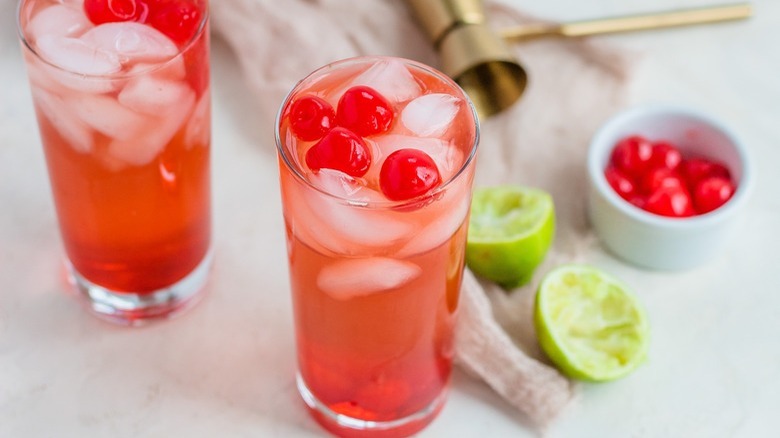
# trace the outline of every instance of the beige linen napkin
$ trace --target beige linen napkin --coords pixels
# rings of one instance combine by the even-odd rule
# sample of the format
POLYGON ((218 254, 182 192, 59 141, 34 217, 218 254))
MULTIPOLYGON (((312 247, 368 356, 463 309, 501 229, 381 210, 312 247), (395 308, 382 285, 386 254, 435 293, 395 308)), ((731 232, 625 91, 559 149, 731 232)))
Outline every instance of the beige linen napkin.
MULTIPOLYGON (((584 215, 587 182, 584 165, 588 139, 598 125, 623 103, 626 92, 626 57, 614 50, 580 41, 544 40, 516 46, 517 55, 529 71, 530 83, 520 103, 500 114, 482 122, 482 137, 477 164, 476 185, 523 184, 542 188, 553 194, 558 218, 555 244, 532 284, 509 293, 491 284, 477 281, 469 271, 465 274, 456 344, 456 361, 467 371, 479 377, 536 425, 543 427, 556 417, 573 396, 573 385, 546 362, 536 342, 533 324, 533 296, 540 275, 559 263, 579 261, 595 244, 584 215)), ((406 57, 436 66, 439 59, 402 0, 285 0, 221 0, 211 4, 214 31, 233 47, 261 111, 259 122, 272 126, 278 106, 295 82, 322 65, 345 57, 372 54, 406 57)), ((499 1, 487 2, 494 25, 517 24, 531 19, 499 1)))

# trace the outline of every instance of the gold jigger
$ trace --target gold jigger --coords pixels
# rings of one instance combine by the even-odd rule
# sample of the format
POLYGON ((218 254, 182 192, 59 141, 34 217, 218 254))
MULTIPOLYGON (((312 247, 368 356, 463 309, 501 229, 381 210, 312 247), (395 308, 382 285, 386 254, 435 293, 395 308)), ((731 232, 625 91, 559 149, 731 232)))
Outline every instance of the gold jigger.
POLYGON ((526 72, 513 55, 503 40, 488 25, 481 0, 406 0, 440 54, 443 72, 454 79, 464 89, 471 99, 480 117, 486 117, 497 113, 512 105, 523 94, 527 81, 526 72))
POLYGON ((460 84, 472 100, 480 117, 485 117, 495 114, 512 105, 522 95, 527 83, 527 74, 506 46, 505 41, 524 41, 540 37, 571 37, 654 29, 744 19, 752 15, 751 5, 747 3, 705 7, 694 9, 591 20, 569 23, 532 23, 501 30, 500 35, 493 32, 487 23, 482 0, 406 0, 441 56, 443 72, 460 84))

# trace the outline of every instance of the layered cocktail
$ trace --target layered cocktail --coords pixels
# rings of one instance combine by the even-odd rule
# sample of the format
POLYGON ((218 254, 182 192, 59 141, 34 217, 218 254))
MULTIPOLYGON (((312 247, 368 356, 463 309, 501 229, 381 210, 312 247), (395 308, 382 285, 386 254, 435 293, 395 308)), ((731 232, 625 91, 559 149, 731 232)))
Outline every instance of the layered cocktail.
POLYGON ((366 57, 337 62, 314 72, 295 87, 284 102, 277 123, 277 140, 298 353, 298 387, 304 400, 319 423, 339 435, 370 436, 395 436, 412 434, 432 421, 444 402, 452 364, 454 322, 457 314, 479 127, 471 104, 461 89, 445 75, 416 62, 394 58, 366 57))
POLYGON ((195 300, 206 278, 210 257, 210 121, 208 7, 207 0, 24 0, 20 1, 18 23, 63 243, 66 251, 70 277, 93 311, 114 321, 135 324, 171 314, 195 300))

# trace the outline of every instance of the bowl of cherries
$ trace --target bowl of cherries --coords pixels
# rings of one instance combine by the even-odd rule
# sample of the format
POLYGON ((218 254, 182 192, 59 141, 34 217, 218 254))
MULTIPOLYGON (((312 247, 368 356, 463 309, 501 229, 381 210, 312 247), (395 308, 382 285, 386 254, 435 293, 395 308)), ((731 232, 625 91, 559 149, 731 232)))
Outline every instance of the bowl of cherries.
POLYGON ((721 252, 733 230, 739 212, 743 209, 752 185, 752 172, 747 150, 733 132, 714 118, 696 110, 666 105, 647 105, 633 108, 614 116, 593 136, 588 154, 588 171, 590 182, 588 212, 591 223, 600 239, 609 250, 620 257, 641 267, 662 270, 687 269, 701 264, 721 252))

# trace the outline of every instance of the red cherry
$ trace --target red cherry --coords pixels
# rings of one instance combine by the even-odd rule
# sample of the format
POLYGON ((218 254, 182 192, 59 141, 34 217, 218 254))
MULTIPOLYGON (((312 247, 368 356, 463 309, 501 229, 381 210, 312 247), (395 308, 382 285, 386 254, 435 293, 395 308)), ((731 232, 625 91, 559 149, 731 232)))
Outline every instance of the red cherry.
POLYGON ((325 100, 315 96, 305 96, 295 100, 291 105, 289 115, 290 127, 294 135, 298 138, 305 141, 313 141, 322 138, 334 125, 336 114, 332 106, 325 100))
POLYGON ((324 168, 338 170, 354 177, 361 177, 367 172, 371 163, 371 156, 368 147, 363 139, 345 128, 336 127, 328 132, 322 139, 308 150, 305 157, 306 165, 314 171, 324 168))
POLYGON ((345 127, 362 136, 368 136, 388 131, 394 119, 394 114, 391 104, 380 94, 375 90, 366 86, 356 86, 347 90, 340 99, 337 108, 337 122, 339 126, 345 127))
POLYGON ((677 168, 682 161, 682 155, 678 149, 669 142, 661 141, 654 143, 652 147, 652 154, 650 160, 650 166, 654 168, 661 168, 661 167, 673 170, 677 168))
POLYGON ((702 158, 693 158, 684 161, 681 166, 683 175, 691 190, 694 190, 697 184, 702 180, 709 177, 719 177, 727 179, 730 179, 730 172, 725 166, 717 162, 702 158))
POLYGON ((90 21, 96 25, 111 22, 136 21, 144 21, 149 13, 149 8, 147 0, 84 0, 84 10, 90 21))
POLYGON ((619 196, 626 200, 630 200, 635 194, 635 186, 633 182, 613 166, 609 166, 605 171, 605 178, 619 196))
POLYGON ((611 164, 621 171, 629 177, 633 178, 640 177, 649 166, 653 148, 651 143, 643 137, 636 135, 621 139, 616 145, 611 156, 611 164))
POLYGON ((388 155, 383 164, 380 173, 380 188, 387 198, 391 200, 404 200, 414 198, 427 192, 439 184, 441 180, 438 168, 432 158, 424 152, 417 149, 400 149, 388 155))
POLYGON ((727 202, 733 195, 736 189, 735 185, 728 179, 718 176, 705 178, 698 183, 694 191, 694 204, 698 213, 703 214, 715 210, 727 202))
POLYGON ((652 213, 664 216, 675 217, 685 217, 695 215, 690 196, 685 188, 681 186, 676 187, 661 187, 647 198, 644 209, 652 213))
POLYGON ((189 42, 194 36, 197 31, 199 26, 203 19, 205 3, 197 0, 149 0, 152 6, 152 10, 148 19, 148 23, 179 45, 189 42))
POLYGON ((665 167, 660 167, 648 171, 641 180, 641 190, 648 195, 653 193, 662 187, 683 187, 684 184, 681 178, 671 170, 665 167))

